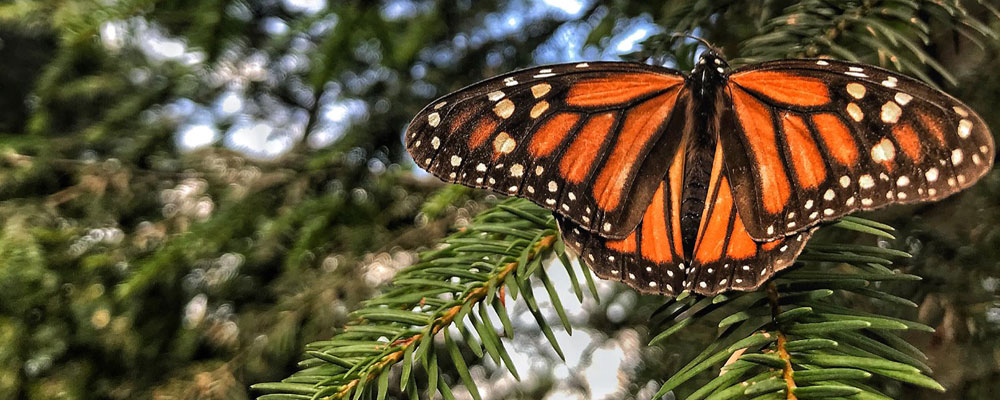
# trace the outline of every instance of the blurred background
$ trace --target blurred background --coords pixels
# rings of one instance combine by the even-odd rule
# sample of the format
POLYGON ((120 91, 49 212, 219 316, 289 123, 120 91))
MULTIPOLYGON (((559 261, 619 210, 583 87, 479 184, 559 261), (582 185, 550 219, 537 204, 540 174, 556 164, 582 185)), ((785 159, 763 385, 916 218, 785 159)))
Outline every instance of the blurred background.
MULTIPOLYGON (((446 187, 415 168, 402 147, 401 135, 411 116, 436 97, 486 77, 537 64, 590 60, 647 59, 687 69, 697 50, 690 44, 669 48, 656 34, 678 31, 701 35, 725 50, 736 63, 788 56, 831 56, 878 64, 921 77, 972 105, 995 130, 1000 129, 999 16, 993 0, 695 1, 635 2, 578 0, 439 1, 257 0, 126 0, 16 1, 0 1, 0 398, 75 399, 251 399, 250 383, 279 380, 293 372, 305 343, 329 337, 352 310, 437 239, 498 199, 477 191, 446 187)), ((926 277, 920 284, 899 286, 898 294, 920 304, 920 309, 899 311, 937 328, 937 333, 910 338, 930 355, 936 378, 950 390, 944 396, 904 386, 889 389, 900 398, 986 399, 1000 396, 1000 174, 993 173, 971 190, 936 204, 894 208, 868 216, 900 228, 897 240, 884 243, 916 254, 902 269, 926 277)), ((487 398, 560 399, 648 398, 671 372, 700 349, 709 334, 678 337, 669 348, 647 348, 649 312, 663 299, 640 296, 618 284, 600 283, 602 303, 566 304, 577 328, 571 336, 556 332, 568 358, 564 364, 541 339, 530 316, 510 304, 522 333, 512 354, 524 379, 518 383, 494 367, 479 365, 472 370, 487 398)))

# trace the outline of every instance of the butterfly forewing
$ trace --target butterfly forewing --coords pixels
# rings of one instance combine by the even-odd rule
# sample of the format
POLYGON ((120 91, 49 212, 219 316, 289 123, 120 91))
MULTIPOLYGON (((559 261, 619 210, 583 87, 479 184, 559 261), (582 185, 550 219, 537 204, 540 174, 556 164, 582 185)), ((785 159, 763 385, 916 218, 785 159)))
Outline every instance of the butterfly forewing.
POLYGON ((612 238, 623 238, 635 228, 666 170, 667 158, 676 148, 683 118, 675 111, 686 98, 683 77, 671 70, 642 64, 593 62, 547 66, 520 71, 487 80, 437 100, 418 114, 406 132, 407 147, 418 165, 445 180, 527 198, 562 215, 584 229, 612 238))
POLYGON ((970 185, 991 168, 994 151, 993 139, 984 122, 968 107, 951 97, 910 78, 875 67, 829 60, 787 60, 755 65, 731 74, 725 94, 733 107, 720 115, 722 127, 720 138, 726 150, 726 162, 737 203, 751 236, 760 240, 776 239, 862 209, 872 209, 892 203, 904 203, 940 199, 970 185))

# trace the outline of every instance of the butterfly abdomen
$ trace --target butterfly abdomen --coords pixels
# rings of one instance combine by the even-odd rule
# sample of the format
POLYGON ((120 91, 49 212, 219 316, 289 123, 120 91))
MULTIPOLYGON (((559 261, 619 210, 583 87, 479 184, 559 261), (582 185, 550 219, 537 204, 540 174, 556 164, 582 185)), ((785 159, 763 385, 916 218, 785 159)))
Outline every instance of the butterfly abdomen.
POLYGON ((692 139, 686 153, 686 158, 681 207, 681 228, 684 253, 688 258, 692 254, 700 223, 705 207, 712 167, 714 150, 716 146, 716 140, 712 135, 696 133, 692 139))
POLYGON ((719 125, 715 116, 718 108, 723 107, 721 89, 725 81, 724 74, 727 67, 720 58, 709 55, 701 59, 693 74, 701 79, 688 79, 687 85, 693 94, 692 110, 688 113, 698 116, 693 122, 692 136, 685 151, 686 158, 681 207, 681 225, 682 239, 685 257, 688 258, 692 256, 701 219, 704 213, 707 200, 715 150, 717 145, 719 125))

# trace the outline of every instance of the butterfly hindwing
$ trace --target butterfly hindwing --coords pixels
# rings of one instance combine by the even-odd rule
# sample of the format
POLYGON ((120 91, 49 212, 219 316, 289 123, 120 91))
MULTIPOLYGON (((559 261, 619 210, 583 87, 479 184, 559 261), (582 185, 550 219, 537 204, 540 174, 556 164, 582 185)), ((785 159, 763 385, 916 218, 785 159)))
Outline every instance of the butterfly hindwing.
POLYGON ((557 217, 564 241, 600 278, 621 281, 644 293, 675 295, 684 290, 690 290, 700 294, 713 295, 730 289, 749 290, 757 288, 776 272, 791 265, 809 238, 811 232, 800 232, 789 237, 767 242, 755 242, 746 231, 735 205, 729 183, 722 165, 723 153, 718 145, 715 150, 710 189, 693 253, 685 258, 680 231, 679 205, 682 187, 677 183, 683 176, 678 172, 684 168, 684 153, 678 152, 671 163, 670 170, 655 193, 637 228, 625 239, 611 240, 582 229, 563 217, 557 217))
POLYGON ((644 214, 644 218, 634 231, 622 239, 613 240, 585 230, 563 216, 556 216, 564 241, 595 274, 604 279, 620 281, 642 292, 666 295, 674 295, 684 289, 685 280, 685 265, 678 235, 674 236, 674 227, 677 222, 676 209, 672 208, 670 191, 668 182, 663 182, 656 191, 644 214))
POLYGON ((709 295, 719 293, 728 289, 749 290, 757 288, 775 273, 793 264, 810 236, 812 231, 801 232, 769 241, 758 241, 753 239, 746 230, 743 216, 737 206, 730 180, 724 165, 727 156, 721 144, 717 142, 714 153, 708 192, 689 266, 685 286, 698 293, 709 295))
POLYGON ((733 106, 721 113, 720 139, 727 152, 726 165, 737 203, 751 236, 760 240, 776 239, 859 210, 873 209, 892 203, 905 203, 940 199, 967 187, 988 171, 993 163, 994 143, 986 124, 971 109, 948 95, 910 78, 875 67, 831 60, 785 60, 754 65, 731 73, 724 95, 733 106))
POLYGON ((549 66, 519 71, 487 80, 436 100, 417 115, 405 133, 407 147, 418 165, 445 180, 527 198, 562 215, 584 229, 612 238, 623 238, 637 225, 666 169, 667 157, 674 152, 683 118, 675 110, 687 97, 683 90, 684 77, 670 70, 642 64, 592 62, 549 66))

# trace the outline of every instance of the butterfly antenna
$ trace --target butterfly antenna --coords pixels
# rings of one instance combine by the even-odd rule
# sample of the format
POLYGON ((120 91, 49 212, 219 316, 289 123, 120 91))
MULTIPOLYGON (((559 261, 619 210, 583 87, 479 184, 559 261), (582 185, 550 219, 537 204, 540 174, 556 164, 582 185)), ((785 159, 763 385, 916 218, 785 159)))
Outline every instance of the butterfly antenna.
POLYGON ((704 45, 707 48, 716 54, 723 55, 722 50, 714 46, 706 40, 700 37, 689 34, 683 33, 674 33, 671 37, 680 37, 692 39, 697 41, 704 45))

